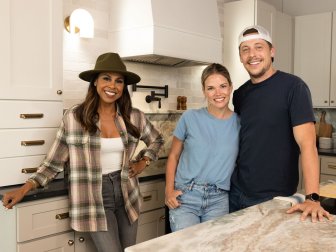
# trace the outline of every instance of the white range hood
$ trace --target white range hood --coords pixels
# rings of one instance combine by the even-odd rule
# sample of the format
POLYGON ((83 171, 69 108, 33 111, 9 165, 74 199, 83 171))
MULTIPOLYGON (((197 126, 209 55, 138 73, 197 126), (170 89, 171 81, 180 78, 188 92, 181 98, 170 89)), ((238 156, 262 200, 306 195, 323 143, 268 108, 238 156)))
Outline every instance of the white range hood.
POLYGON ((219 22, 217 4, 217 0, 112 0, 111 2, 109 39, 112 51, 119 53, 123 59, 137 62, 173 66, 185 66, 202 65, 212 63, 222 63, 222 41, 219 22))

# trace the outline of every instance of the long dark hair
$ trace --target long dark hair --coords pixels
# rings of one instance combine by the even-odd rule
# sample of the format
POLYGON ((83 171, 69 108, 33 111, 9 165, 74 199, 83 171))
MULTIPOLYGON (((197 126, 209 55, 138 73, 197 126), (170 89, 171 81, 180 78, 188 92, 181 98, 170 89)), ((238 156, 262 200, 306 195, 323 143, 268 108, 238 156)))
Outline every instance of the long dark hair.
MULTIPOLYGON (((76 120, 80 123, 82 127, 92 135, 96 133, 98 129, 96 125, 99 119, 98 109, 100 98, 97 92, 96 88, 94 84, 98 77, 98 73, 91 81, 89 85, 87 94, 84 101, 75 108, 74 112, 76 120)), ((131 135, 137 138, 141 137, 139 129, 132 124, 130 119, 130 115, 132 110, 132 103, 130 95, 127 88, 126 84, 125 84, 122 95, 116 102, 119 108, 119 110, 122 116, 126 126, 127 132, 131 135)))

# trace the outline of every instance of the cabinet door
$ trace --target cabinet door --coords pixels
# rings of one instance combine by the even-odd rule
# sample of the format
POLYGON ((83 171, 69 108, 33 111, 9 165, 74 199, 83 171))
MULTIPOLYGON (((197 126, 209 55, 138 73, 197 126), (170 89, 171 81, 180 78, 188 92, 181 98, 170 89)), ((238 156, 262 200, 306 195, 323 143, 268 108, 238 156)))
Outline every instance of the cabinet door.
POLYGON ((137 234, 136 243, 138 243, 146 241, 160 236, 165 234, 165 208, 155 210, 146 212, 147 213, 141 213, 139 219, 139 224, 137 234))
POLYGON ((331 47, 331 27, 332 13, 321 13, 312 15, 300 16, 295 18, 295 40, 294 73, 300 77, 306 82, 310 89, 312 94, 313 105, 316 107, 328 107, 332 104, 335 104, 335 100, 329 101, 330 73, 331 47))
POLYGON ((75 232, 75 252, 97 252, 96 248, 89 234, 80 232, 75 232))
POLYGON ((34 239, 67 231, 71 230, 70 224, 69 213, 69 202, 68 197, 61 197, 57 198, 51 198, 34 202, 30 202, 26 204, 22 204, 18 206, 17 211, 17 242, 23 242, 34 239))
POLYGON ((0 44, 0 75, 2 80, 0 83, 0 99, 20 99, 43 100, 62 100, 61 96, 56 92, 61 89, 63 80, 62 75, 62 58, 63 24, 62 1, 48 0, 2 0, 0 6, 0 29, 2 33, 0 44))
POLYGON ((74 232, 73 231, 66 233, 52 236, 45 238, 36 240, 29 242, 23 243, 19 243, 17 246, 18 250, 16 251, 21 252, 46 252, 55 251, 70 252, 74 252, 75 250, 74 239, 74 232))

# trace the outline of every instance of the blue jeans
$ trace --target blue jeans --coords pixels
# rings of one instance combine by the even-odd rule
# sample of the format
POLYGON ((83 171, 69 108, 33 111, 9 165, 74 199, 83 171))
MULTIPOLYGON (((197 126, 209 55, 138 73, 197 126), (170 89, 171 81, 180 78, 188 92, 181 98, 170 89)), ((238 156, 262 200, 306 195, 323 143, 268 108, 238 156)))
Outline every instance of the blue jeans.
POLYGON ((230 213, 249 207, 266 201, 270 200, 274 197, 272 196, 264 197, 262 198, 250 197, 246 195, 235 186, 232 183, 231 186, 229 194, 229 203, 230 213))
POLYGON ((136 238, 138 222, 131 224, 129 220, 125 209, 123 196, 122 195, 121 188, 120 171, 116 171, 103 176, 102 192, 104 208, 106 216, 107 221, 108 231, 90 232, 90 235, 96 247, 98 252, 119 252, 123 251, 127 247, 136 244, 136 238))
POLYGON ((182 204, 177 208, 169 210, 169 218, 171 230, 174 231, 180 230, 196 224, 200 223, 220 217, 228 213, 229 212, 228 199, 228 192, 224 190, 219 188, 215 185, 205 184, 199 184, 193 181, 191 183, 184 185, 179 184, 175 183, 175 190, 179 190, 184 193, 176 199, 182 204))

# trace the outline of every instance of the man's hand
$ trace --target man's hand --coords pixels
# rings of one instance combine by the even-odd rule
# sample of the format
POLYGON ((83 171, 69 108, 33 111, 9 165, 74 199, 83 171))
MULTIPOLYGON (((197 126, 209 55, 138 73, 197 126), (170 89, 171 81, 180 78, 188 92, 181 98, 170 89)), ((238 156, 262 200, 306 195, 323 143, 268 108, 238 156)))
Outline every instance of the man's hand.
POLYGON ((333 217, 328 211, 324 210, 322 206, 321 207, 320 202, 314 202, 310 200, 307 200, 302 203, 297 204, 292 207, 286 211, 286 212, 290 214, 298 211, 302 212, 302 214, 300 220, 302 221, 306 220, 307 216, 311 214, 311 218, 312 222, 317 222, 317 220, 321 222, 323 222, 325 217, 328 221, 333 221, 333 217))

